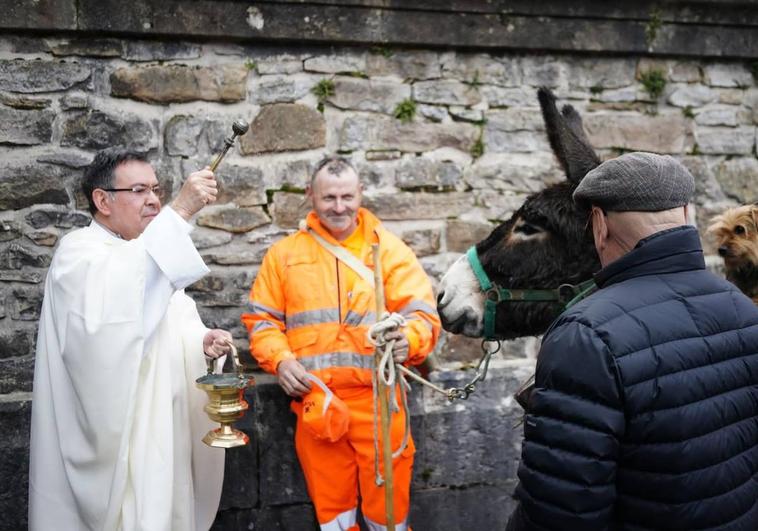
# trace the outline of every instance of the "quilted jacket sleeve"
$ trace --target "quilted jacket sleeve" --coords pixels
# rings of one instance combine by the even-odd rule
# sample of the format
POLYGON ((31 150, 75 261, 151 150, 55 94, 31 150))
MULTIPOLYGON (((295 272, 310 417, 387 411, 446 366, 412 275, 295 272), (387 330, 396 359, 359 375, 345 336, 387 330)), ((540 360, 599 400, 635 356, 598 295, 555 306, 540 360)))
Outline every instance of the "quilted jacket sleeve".
POLYGON ((545 337, 538 359, 534 393, 531 397, 527 414, 517 493, 520 503, 508 526, 509 530, 532 529, 559 530, 610 529, 616 495, 616 474, 620 440, 624 433, 625 421, 622 392, 614 359, 603 341, 591 328, 577 321, 558 323, 545 337))

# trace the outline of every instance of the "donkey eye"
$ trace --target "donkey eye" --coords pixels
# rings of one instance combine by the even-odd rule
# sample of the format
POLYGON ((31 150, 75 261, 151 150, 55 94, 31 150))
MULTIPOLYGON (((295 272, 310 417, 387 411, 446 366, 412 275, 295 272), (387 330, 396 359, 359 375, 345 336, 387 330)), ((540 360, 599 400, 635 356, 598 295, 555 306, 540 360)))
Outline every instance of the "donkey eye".
POLYGON ((522 233, 526 235, 532 235, 542 231, 540 228, 534 225, 527 223, 523 223, 515 228, 515 231, 522 233))
POLYGON ((734 231, 735 234, 740 235, 745 233, 745 229, 744 226, 740 225, 736 225, 738 226, 735 226, 734 231))

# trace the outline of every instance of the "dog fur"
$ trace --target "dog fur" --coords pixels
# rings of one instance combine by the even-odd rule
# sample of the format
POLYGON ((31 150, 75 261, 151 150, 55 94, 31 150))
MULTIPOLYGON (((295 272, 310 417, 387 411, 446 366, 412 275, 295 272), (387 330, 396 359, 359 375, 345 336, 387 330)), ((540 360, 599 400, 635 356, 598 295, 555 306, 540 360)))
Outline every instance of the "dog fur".
POLYGON ((746 205, 730 209, 713 218, 711 225, 707 229, 708 233, 714 236, 718 245, 718 253, 724 260, 727 279, 732 282, 758 305, 758 203, 751 205, 746 205))

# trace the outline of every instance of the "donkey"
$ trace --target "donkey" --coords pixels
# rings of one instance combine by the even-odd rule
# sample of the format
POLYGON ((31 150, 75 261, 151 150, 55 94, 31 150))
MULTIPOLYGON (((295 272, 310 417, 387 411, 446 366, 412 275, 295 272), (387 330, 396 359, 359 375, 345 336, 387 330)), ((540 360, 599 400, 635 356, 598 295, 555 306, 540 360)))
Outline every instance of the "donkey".
POLYGON ((558 111, 554 94, 545 88, 539 88, 538 96, 551 147, 568 179, 529 196, 512 217, 495 228, 488 237, 477 244, 451 266, 441 280, 437 300, 438 310, 444 329, 453 333, 490 339, 506 339, 543 333, 571 299, 590 289, 592 276, 600 267, 588 222, 590 212, 574 204, 571 195, 583 177, 601 162, 584 134, 580 115, 568 104, 558 111))

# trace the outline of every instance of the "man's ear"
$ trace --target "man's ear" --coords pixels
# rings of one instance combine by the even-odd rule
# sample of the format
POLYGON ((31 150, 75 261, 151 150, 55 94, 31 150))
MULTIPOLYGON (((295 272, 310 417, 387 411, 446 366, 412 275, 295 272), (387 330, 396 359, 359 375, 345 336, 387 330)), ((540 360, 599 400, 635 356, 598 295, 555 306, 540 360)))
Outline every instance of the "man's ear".
POLYGON ((107 217, 111 215, 111 207, 109 199, 109 193, 101 189, 95 189, 92 193, 92 198, 93 202, 99 213, 107 217))
POLYGON ((603 212, 599 207, 592 206, 592 228, 596 249, 600 252, 605 246, 608 236, 608 230, 607 221, 603 212))

